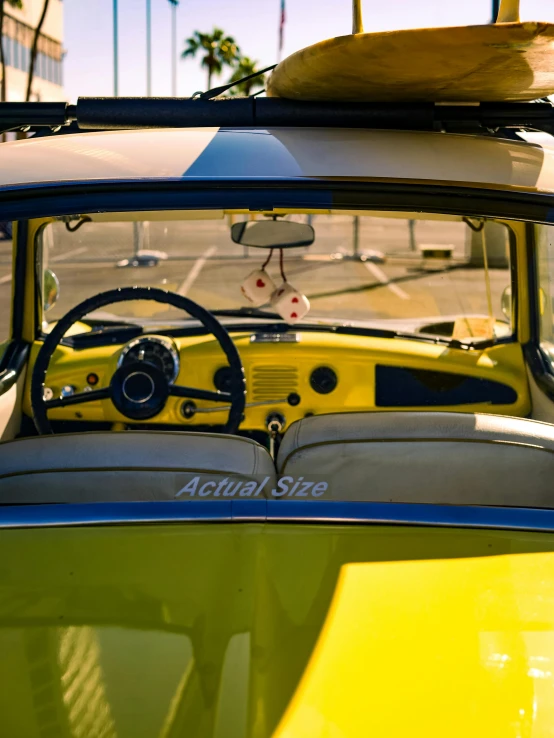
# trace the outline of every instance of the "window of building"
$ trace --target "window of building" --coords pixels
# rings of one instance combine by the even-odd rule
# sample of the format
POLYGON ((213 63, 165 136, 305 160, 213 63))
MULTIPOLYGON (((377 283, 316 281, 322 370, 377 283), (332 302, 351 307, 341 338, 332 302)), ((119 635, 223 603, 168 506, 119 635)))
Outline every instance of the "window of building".
MULTIPOLYGON (((21 70, 28 73, 30 64, 30 56, 34 35, 33 29, 8 15, 4 19, 4 35, 3 39, 7 65, 21 70)), ((62 48, 60 43, 42 34, 38 39, 37 50, 37 56, 35 64, 35 74, 37 78, 43 79, 58 85, 62 85, 62 48)))

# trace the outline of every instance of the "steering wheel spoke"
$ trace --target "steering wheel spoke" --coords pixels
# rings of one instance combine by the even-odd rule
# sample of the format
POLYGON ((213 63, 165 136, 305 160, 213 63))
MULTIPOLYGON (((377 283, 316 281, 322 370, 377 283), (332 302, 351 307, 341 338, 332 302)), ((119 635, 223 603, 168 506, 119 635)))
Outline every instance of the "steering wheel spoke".
POLYGON ((56 398, 45 401, 45 405, 47 409, 51 409, 101 400, 111 398, 111 387, 107 387, 99 389, 78 393, 64 397, 56 398))
POLYGON ((232 394, 228 392, 206 390, 183 386, 172 385, 169 389, 169 394, 175 396, 184 398, 226 403, 230 403, 232 400, 232 394))

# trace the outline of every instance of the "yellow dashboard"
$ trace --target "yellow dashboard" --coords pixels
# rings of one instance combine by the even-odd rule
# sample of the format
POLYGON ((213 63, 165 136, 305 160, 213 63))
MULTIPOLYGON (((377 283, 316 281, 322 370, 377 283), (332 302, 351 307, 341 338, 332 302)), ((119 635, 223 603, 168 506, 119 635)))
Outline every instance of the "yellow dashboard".
MULTIPOLYGON (((247 385, 246 408, 241 430, 265 430, 267 416, 275 411, 285 416, 286 426, 308 414, 363 411, 412 410, 443 410, 466 412, 487 412, 517 416, 527 416, 531 406, 522 351, 518 343, 501 344, 482 350, 467 350, 400 338, 382 338, 300 330, 296 333, 276 334, 237 332, 231 334, 243 362, 247 385), (286 401, 292 395, 298 405, 286 401)), ((107 386, 130 344, 77 348, 60 345, 52 358, 45 385, 50 396, 59 397, 62 392, 83 392, 95 376, 95 389, 107 386)), ((201 389, 214 390, 214 376, 227 362, 217 341, 209 335, 170 339, 178 357, 178 375, 175 383, 201 389)), ((190 401, 170 396, 160 415, 145 422, 191 428, 197 425, 222 426, 227 420, 227 411, 203 412, 218 407, 218 403, 194 400, 196 411, 192 417, 183 417, 184 405, 190 401)), ((74 420, 141 425, 141 421, 130 421, 118 412, 109 399, 49 410, 50 420, 74 420)), ((33 346, 26 383, 24 412, 32 417, 30 401, 30 377, 41 342, 33 346)))

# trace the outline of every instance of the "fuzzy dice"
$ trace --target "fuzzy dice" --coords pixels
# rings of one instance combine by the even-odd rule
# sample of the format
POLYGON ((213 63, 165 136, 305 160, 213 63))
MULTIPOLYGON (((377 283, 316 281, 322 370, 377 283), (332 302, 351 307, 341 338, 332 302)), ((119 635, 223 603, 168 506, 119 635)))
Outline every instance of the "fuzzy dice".
POLYGON ((241 287, 241 291, 248 301, 255 306, 260 306, 269 303, 276 289, 276 285, 264 269, 259 269, 252 272, 244 281, 241 287))
POLYGON ((310 304, 308 298, 287 282, 284 282, 273 294, 271 300, 271 305, 281 317, 289 323, 294 323, 302 319, 308 312, 310 308, 310 304))

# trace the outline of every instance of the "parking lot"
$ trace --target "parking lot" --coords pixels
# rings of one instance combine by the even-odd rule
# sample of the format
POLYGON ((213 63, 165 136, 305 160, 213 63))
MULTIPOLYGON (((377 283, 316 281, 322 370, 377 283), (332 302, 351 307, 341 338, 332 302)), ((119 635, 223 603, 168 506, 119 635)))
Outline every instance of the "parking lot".
MULTIPOLYGON (((313 216, 316 239, 311 247, 289 250, 284 254, 287 279, 310 298, 312 315, 343 320, 400 319, 405 320, 461 314, 487 314, 488 304, 482 269, 468 268, 469 244, 466 225, 458 222, 416 221, 412 226, 404 219, 363 217, 341 216, 313 216), (453 247, 453 255, 448 269, 429 271, 429 263, 423 263, 419 247, 426 244, 453 247), (375 250, 387 255, 384 265, 351 257, 375 250)), ((47 237, 49 267, 55 271, 61 285, 59 302, 48 315, 49 319, 57 318, 78 302, 97 292, 116 287, 136 284, 158 286, 186 295, 208 308, 236 308, 247 304, 240 292, 240 284, 251 271, 261 265, 268 252, 233 244, 229 235, 228 217, 220 220, 154 221, 136 230, 133 223, 86 223, 74 233, 67 232, 63 223, 55 223, 47 237), (159 252, 163 256, 155 267, 119 268, 118 263, 134 255, 137 249, 159 252)), ((0 337, 6 335, 11 297, 11 242, 0 240, 0 337)), ((509 270, 490 269, 492 304, 496 316, 501 318, 500 297, 509 280, 509 270)), ((119 306, 119 315, 158 317, 160 309, 154 305, 119 306)), ((280 281, 277 256, 267 268, 276 282, 280 281)))

